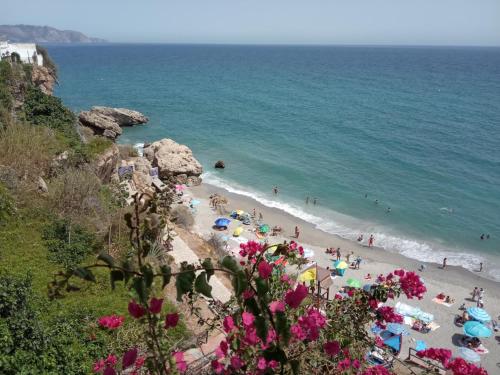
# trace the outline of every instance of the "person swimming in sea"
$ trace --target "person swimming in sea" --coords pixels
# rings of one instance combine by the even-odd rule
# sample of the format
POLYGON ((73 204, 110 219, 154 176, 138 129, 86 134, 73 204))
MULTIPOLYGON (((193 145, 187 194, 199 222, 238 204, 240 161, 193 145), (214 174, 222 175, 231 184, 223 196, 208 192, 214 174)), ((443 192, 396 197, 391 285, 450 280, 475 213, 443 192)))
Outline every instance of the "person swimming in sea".
POLYGON ((309 196, 307 196, 305 201, 306 205, 309 204, 309 196))
POLYGON ((316 205, 317 201, 317 198, 314 198, 313 201, 313 205, 316 205))
POLYGON ((388 207, 386 211, 386 213, 390 213, 391 211, 391 207, 388 207))
POLYGON ((377 198, 374 202, 375 205, 378 205, 379 203, 379 202, 377 198))

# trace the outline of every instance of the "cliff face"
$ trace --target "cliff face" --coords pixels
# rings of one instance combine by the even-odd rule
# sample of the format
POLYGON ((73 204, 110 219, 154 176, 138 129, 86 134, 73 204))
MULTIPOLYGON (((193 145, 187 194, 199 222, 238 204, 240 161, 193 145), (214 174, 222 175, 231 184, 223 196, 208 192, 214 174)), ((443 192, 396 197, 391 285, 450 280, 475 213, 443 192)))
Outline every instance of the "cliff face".
POLYGON ((51 27, 45 26, 21 25, 0 25, 0 39, 6 39, 14 43, 24 42, 45 43, 92 43, 107 42, 103 39, 89 37, 80 32, 71 30, 59 30, 51 27))
POLYGON ((32 70, 32 74, 31 79, 33 84, 37 87, 44 93, 48 95, 52 95, 53 91, 54 84, 56 83, 56 79, 55 74, 50 68, 44 66, 40 66, 34 65, 32 70))

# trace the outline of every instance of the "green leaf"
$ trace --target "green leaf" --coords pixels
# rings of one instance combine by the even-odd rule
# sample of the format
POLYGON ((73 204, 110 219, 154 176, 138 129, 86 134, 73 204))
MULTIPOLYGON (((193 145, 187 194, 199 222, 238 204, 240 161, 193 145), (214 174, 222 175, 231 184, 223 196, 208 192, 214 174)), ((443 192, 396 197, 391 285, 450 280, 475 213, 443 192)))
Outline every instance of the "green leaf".
POLYGON ((160 267, 160 268, 163 280, 162 284, 162 288, 164 288, 170 281, 172 273, 171 271, 171 267, 167 265, 164 265, 160 267))
POLYGON ((193 287, 193 283, 196 277, 194 270, 194 266, 189 264, 186 262, 181 262, 181 273, 176 278, 177 301, 182 302, 182 296, 187 293, 192 292, 193 287))
POLYGON ((126 285, 132 276, 133 274, 132 272, 133 270, 131 262, 128 260, 126 260, 122 262, 122 267, 125 271, 124 272, 124 281, 125 285, 126 285))
POLYGON ((259 338, 265 343, 267 339, 268 330, 267 323, 265 318, 261 316, 257 316, 255 320, 255 322, 256 332, 259 338))
POLYGON ((294 359, 296 360, 291 360, 290 363, 291 368, 294 375, 298 375, 299 373, 300 368, 300 364, 299 360, 294 359))
POLYGON ((132 283, 132 288, 135 292, 137 294, 139 301, 143 303, 144 304, 146 304, 148 299, 148 293, 143 277, 134 277, 132 283))
POLYGON ((143 275, 144 281, 147 288, 151 287, 154 277, 154 273, 151 266, 148 264, 141 266, 141 271, 143 275))
POLYGON ((197 277, 194 284, 196 292, 200 293, 206 296, 207 297, 212 298, 211 292, 212 290, 212 286, 208 284, 207 280, 207 276, 206 272, 201 272, 197 277))
POLYGON ((95 277, 92 272, 88 269, 80 267, 75 269, 74 268, 73 273, 74 275, 85 280, 95 282, 95 277))
POLYGON ((239 298, 243 292, 244 291, 246 290, 248 285, 245 273, 241 270, 234 275, 232 280, 233 284, 233 287, 235 291, 236 296, 239 298))
POLYGON ((284 312, 278 312, 275 314, 276 326, 279 335, 282 339, 284 341, 285 345, 288 345, 290 338, 290 325, 288 320, 284 312))
POLYGON ((207 276, 207 280, 209 281, 211 276, 215 275, 213 274, 215 273, 213 264, 211 258, 206 258, 201 264, 204 269, 205 269, 207 276))
POLYGON ((112 270, 110 273, 110 278, 111 286, 114 291, 115 288, 115 282, 124 280, 124 273, 120 270, 112 270))
POLYGON ((245 305, 250 312, 252 312, 252 314, 256 316, 260 315, 261 311, 254 297, 247 299, 244 302, 245 305))
POLYGON ((224 268, 226 268, 234 273, 237 273, 240 269, 240 267, 235 257, 231 256, 225 256, 222 261, 221 263, 224 268))
POLYGON ((257 289, 257 295, 262 298, 266 300, 267 300, 266 296, 269 290, 268 284, 267 281, 259 277, 258 276, 255 280, 255 282, 257 289))
POLYGON ((268 361, 273 360, 277 361, 282 364, 284 364, 287 362, 287 358, 285 353, 281 348, 277 347, 273 347, 266 349, 263 353, 264 358, 268 361))
POLYGON ((114 258, 110 255, 106 253, 102 252, 98 255, 97 259, 100 260, 104 261, 108 266, 113 267, 114 265, 114 258))

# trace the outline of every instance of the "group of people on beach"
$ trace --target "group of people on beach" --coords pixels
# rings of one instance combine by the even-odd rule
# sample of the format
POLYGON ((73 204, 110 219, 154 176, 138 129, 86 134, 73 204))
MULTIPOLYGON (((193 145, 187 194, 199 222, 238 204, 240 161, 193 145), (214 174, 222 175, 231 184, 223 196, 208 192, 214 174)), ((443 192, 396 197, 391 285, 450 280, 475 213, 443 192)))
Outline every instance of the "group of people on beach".
MULTIPOLYGON (((368 240, 368 247, 373 247, 375 238, 374 238, 373 234, 371 234, 368 240)), ((357 239, 358 242, 362 242, 364 238, 363 234, 360 234, 357 239)))

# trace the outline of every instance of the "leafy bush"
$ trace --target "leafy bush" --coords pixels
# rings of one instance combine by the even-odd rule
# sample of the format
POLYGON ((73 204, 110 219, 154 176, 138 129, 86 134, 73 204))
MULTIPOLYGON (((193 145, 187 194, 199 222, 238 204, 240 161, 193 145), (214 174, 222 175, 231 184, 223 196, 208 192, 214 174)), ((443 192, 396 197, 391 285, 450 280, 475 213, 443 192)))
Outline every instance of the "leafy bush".
POLYGON ((126 159, 130 157, 135 157, 139 156, 137 150, 132 145, 126 144, 121 144, 123 145, 118 145, 118 147, 120 154, 120 158, 122 159, 126 159))
POLYGON ((63 105, 61 99, 56 97, 44 94, 40 89, 31 87, 26 92, 23 110, 26 120, 34 125, 45 126, 59 131, 65 135, 72 143, 79 143, 79 137, 75 127, 76 117, 70 110, 63 105))
POLYGON ((71 225, 67 220, 56 220, 45 227, 42 237, 49 252, 48 259, 53 262, 63 265, 67 269, 74 269, 86 259, 89 255, 98 251, 100 245, 94 234, 77 225, 71 225))
POLYGON ((40 45, 36 45, 37 53, 43 56, 43 65, 52 71, 57 78, 57 67, 56 65, 49 55, 46 49, 40 45))
POLYGON ((0 183, 0 226, 7 218, 15 213, 15 203, 9 191, 0 183))
POLYGON ((94 319, 92 312, 80 309, 60 314, 55 318, 45 322, 41 318, 46 307, 35 298, 31 286, 31 277, 27 275, 22 277, 16 277, 6 274, 0 274, 0 374, 87 374, 91 365, 91 358, 101 355, 104 349, 104 336, 98 334, 93 341, 89 339, 88 324, 89 319, 94 319))
POLYGON ((0 109, 10 111, 12 108, 12 96, 10 92, 10 86, 12 78, 12 67, 7 61, 3 60, 4 61, 0 61, 0 109))
POLYGON ((181 205, 175 207, 172 211, 171 216, 172 214, 172 220, 178 225, 186 229, 190 229, 193 226, 194 222, 194 218, 188 207, 181 205))
POLYGON ((98 156, 108 149, 113 143, 112 141, 103 137, 93 137, 88 143, 83 146, 84 154, 88 161, 94 160, 98 156))

